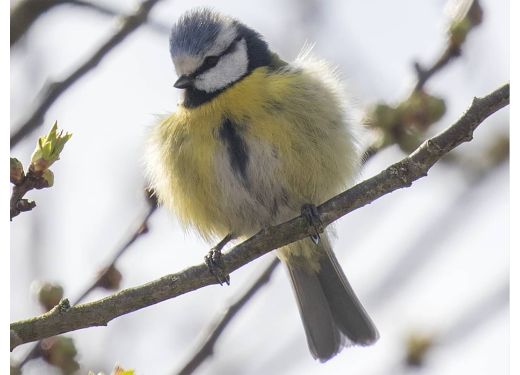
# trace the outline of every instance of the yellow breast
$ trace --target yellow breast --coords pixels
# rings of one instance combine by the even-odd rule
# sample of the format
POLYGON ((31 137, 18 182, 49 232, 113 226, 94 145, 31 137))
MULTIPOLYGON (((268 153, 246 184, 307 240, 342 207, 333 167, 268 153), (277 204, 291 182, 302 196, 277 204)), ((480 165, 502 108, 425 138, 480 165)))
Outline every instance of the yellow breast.
POLYGON ((300 206, 305 203, 318 204, 338 192, 352 174, 355 163, 347 159, 346 154, 353 153, 352 137, 346 129, 342 106, 335 92, 303 70, 285 70, 272 72, 266 67, 258 69, 210 101, 198 107, 188 109, 180 105, 177 111, 162 121, 153 131, 150 140, 148 165, 153 184, 161 201, 176 213, 181 222, 198 229, 204 237, 223 236, 232 230, 247 233, 254 232, 267 222, 276 223, 298 213, 300 206), (242 181, 229 165, 228 151, 218 132, 225 120, 230 120, 245 143, 248 158, 246 167, 247 179, 242 181))

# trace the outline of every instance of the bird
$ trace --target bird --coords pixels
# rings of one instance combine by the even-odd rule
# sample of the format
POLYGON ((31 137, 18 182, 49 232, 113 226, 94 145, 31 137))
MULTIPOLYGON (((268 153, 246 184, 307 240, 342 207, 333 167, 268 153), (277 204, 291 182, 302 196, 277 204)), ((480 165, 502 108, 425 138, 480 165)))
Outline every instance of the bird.
POLYGON ((310 236, 276 250, 276 254, 285 266, 294 292, 310 351, 314 359, 325 362, 350 345, 366 346, 378 340, 379 332, 354 292, 332 250, 329 232, 321 226, 317 207, 353 183, 360 166, 361 155, 356 125, 343 83, 332 65, 306 51, 289 64, 271 51, 263 36, 237 19, 209 8, 195 8, 183 14, 173 25, 169 40, 169 51, 178 78, 173 86, 182 91, 175 111, 164 116, 151 127, 146 144, 146 169, 150 183, 160 203, 173 212, 185 228, 194 229, 207 241, 222 239, 208 254, 206 262, 221 284, 230 280, 222 271, 221 251, 229 241, 247 238, 262 230, 301 215, 309 220, 310 236))

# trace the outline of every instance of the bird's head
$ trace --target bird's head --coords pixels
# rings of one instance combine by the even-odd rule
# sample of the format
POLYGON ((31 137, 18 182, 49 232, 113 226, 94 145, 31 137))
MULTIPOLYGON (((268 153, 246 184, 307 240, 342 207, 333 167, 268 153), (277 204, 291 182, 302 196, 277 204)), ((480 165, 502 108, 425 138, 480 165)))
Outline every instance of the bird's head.
POLYGON ((192 10, 183 15, 172 28, 170 40, 170 53, 177 73, 179 77, 174 86, 205 97, 210 97, 236 82, 258 67, 269 65, 271 57, 266 43, 259 34, 231 17, 225 16, 211 10, 203 8, 192 10))

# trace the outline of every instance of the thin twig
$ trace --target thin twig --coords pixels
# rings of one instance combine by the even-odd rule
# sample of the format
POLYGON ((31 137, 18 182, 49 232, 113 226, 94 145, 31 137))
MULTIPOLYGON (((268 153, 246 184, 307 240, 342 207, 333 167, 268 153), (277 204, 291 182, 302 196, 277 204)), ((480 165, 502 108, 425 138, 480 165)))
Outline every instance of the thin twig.
POLYGON ((97 66, 102 61, 105 56, 124 40, 134 31, 138 29, 146 21, 151 10, 160 0, 146 0, 141 3, 136 12, 131 15, 123 17, 118 23, 118 30, 103 43, 92 56, 85 61, 63 80, 52 82, 44 87, 42 96, 34 111, 17 129, 11 137, 11 148, 17 144, 26 136, 38 127, 43 122, 45 114, 55 101, 69 88, 87 73, 97 66))
MULTIPOLYGON (((150 199, 148 209, 138 225, 127 240, 113 253, 112 257, 107 266, 103 268, 94 281, 81 292, 72 305, 76 305, 83 301, 91 292, 102 285, 105 278, 115 265, 118 260, 131 246, 137 239, 148 232, 148 222, 151 217, 158 208, 157 203, 155 200, 150 199)), ((28 361, 40 357, 41 353, 40 346, 41 342, 38 342, 20 361, 18 368, 23 367, 28 361)))
POLYGON ((426 83, 433 75, 441 70, 453 60, 459 57, 462 51, 461 47, 465 40, 468 32, 473 28, 482 22, 482 9, 478 0, 467 0, 464 5, 459 0, 459 6, 468 5, 464 8, 461 8, 462 13, 452 20, 450 34, 447 40, 447 44, 442 53, 432 65, 432 66, 426 69, 421 66, 418 62, 413 63, 417 74, 417 81, 414 87, 413 91, 417 91, 422 90, 426 83), (471 25, 463 32, 464 36, 460 35, 454 35, 453 27, 466 21, 466 25, 471 25))
POLYGON ((182 368, 177 373, 180 375, 185 375, 193 373, 205 360, 213 354, 215 343, 236 314, 248 303, 251 298, 269 282, 274 271, 281 262, 275 257, 271 262, 247 290, 234 302, 229 305, 226 310, 221 313, 210 326, 206 334, 194 353, 182 368))
POLYGON ((25 198, 24 197, 26 193, 34 189, 39 189, 45 186, 46 182, 41 175, 39 176, 29 172, 25 176, 23 182, 17 185, 13 186, 12 192, 10 200, 10 220, 17 216, 22 212, 26 212, 31 210, 36 207, 36 203, 25 198))
POLYGON ((425 226, 425 230, 415 238, 393 265, 389 265, 385 274, 378 283, 376 287, 367 294, 366 301, 373 308, 379 308, 388 301, 393 295, 399 291, 401 286, 410 280, 417 274, 421 274, 421 266, 427 265, 429 260, 437 255, 437 251, 442 250, 438 245, 436 250, 436 245, 458 229, 457 224, 461 222, 457 214, 467 212, 467 207, 478 197, 477 189, 490 179, 495 177, 494 170, 508 159, 505 158, 492 163, 470 176, 465 189, 458 193, 455 199, 429 224, 425 226))
POLYGON ((414 87, 413 91, 418 91, 422 89, 426 83, 433 75, 441 70, 446 66, 453 60, 461 55, 461 50, 459 46, 447 45, 441 55, 438 58, 429 68, 425 69, 417 62, 414 63, 414 67, 416 71, 417 75, 417 81, 414 87))
MULTIPOLYGON (((95 12, 105 16, 114 17, 125 17, 120 12, 116 10, 111 8, 104 4, 95 3, 90 1, 78 0, 64 0, 66 3, 87 9, 95 12)), ((168 35, 170 31, 170 27, 169 26, 156 21, 152 19, 146 19, 145 26, 156 32, 160 34, 164 34, 168 35)))
POLYGON ((67 0, 21 0, 16 2, 11 10, 10 17, 10 45, 13 46, 27 31, 40 16, 52 8, 65 2, 67 0))
MULTIPOLYGON (((63 5, 70 5, 80 7, 97 13, 104 16, 113 17, 120 17, 124 16, 122 13, 106 5, 101 3, 83 0, 22 0, 17 2, 11 11, 10 22, 10 43, 11 47, 18 42, 23 35, 27 32, 39 17, 56 6, 63 5)), ((161 34, 169 34, 170 27, 150 19, 146 22, 146 26, 155 31, 161 34)))
POLYGON ((443 330, 443 334, 439 335, 439 341, 448 344, 454 344, 464 340, 476 329, 480 327, 482 323, 509 304, 510 288, 509 280, 505 279, 497 288, 491 291, 482 298, 476 302, 456 319, 447 327, 443 330))
POLYGON ((102 271, 90 286, 87 287, 76 299, 73 303, 73 305, 76 305, 83 301, 92 291, 99 287, 102 282, 104 278, 112 267, 114 267, 119 258, 126 252, 135 241, 148 231, 148 222, 150 218, 154 213, 157 209, 157 205, 150 205, 146 213, 140 223, 135 230, 127 240, 127 241, 123 243, 119 249, 114 253, 112 258, 108 265, 104 267, 102 271))
MULTIPOLYGON (((411 154, 373 177, 336 196, 318 207, 319 215, 324 226, 328 225, 341 217, 374 201, 379 198, 396 190, 411 186, 414 181, 426 176, 430 168, 447 153, 462 143, 472 140, 474 130, 489 116, 509 104, 509 83, 483 98, 475 98, 466 113, 454 124, 436 136, 427 140, 411 154)), ((115 318, 201 288, 217 283, 205 264, 200 264, 175 274, 171 274, 141 286, 126 289, 100 300, 75 306, 68 309, 56 308, 43 315, 20 321, 11 323, 11 350, 21 344, 67 332, 89 327, 106 325, 115 318)), ((235 247, 222 256, 228 271, 232 272, 259 257, 273 250, 309 236, 307 220, 300 216, 280 225, 266 229, 235 247)))
MULTIPOLYGON (((417 62, 414 63, 414 67, 417 80, 411 92, 408 97, 422 90, 427 82, 437 73, 449 65, 449 63, 461 55, 463 40, 459 41, 456 43, 449 37, 442 52, 430 67, 424 68, 417 62)), ((381 140, 377 140, 366 149, 364 156, 364 162, 367 162, 380 151, 393 144, 396 142, 386 142, 382 138, 381 140)), ((469 15, 474 16, 471 12, 477 12, 480 6, 477 0, 473 0, 471 6, 467 9, 465 14, 461 14, 460 17, 463 18, 469 15)))

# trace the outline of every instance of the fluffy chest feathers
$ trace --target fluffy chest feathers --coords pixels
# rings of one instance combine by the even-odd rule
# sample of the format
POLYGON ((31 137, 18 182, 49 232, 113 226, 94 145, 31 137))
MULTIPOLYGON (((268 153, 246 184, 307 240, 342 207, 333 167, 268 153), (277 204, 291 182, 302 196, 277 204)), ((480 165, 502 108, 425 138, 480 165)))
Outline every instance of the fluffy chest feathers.
POLYGON ((300 69, 289 68, 272 72, 267 68, 259 68, 209 102, 195 108, 188 109, 180 106, 176 112, 165 119, 152 130, 148 150, 148 167, 153 185, 161 201, 175 211, 182 222, 195 227, 206 237, 223 236, 230 232, 240 235, 251 235, 263 227, 286 220, 299 213, 301 205, 305 203, 319 204, 339 191, 352 175, 357 163, 355 147, 344 114, 344 104, 332 80, 315 80, 312 67, 300 69))

